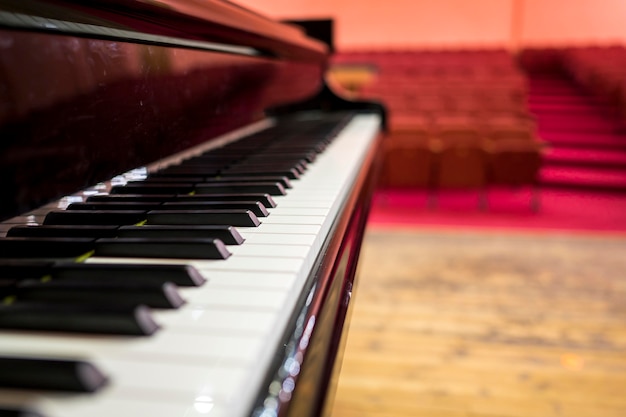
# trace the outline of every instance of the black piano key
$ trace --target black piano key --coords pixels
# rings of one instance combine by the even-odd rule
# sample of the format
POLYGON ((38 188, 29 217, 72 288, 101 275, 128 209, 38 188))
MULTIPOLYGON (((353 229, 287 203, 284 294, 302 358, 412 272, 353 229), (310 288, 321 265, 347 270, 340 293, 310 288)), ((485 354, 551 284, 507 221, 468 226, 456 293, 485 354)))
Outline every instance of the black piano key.
POLYGON ((155 308, 172 309, 180 307, 184 302, 175 285, 169 282, 163 283, 151 283, 132 281, 123 282, 110 280, 87 280, 76 278, 77 279, 49 280, 43 282, 36 280, 29 280, 21 281, 10 290, 19 302, 32 302, 74 304, 99 304, 130 307, 142 304, 155 308))
POLYGON ((225 193, 267 193, 271 195, 286 195, 285 188, 280 183, 274 182, 261 182, 257 183, 253 182, 217 182, 215 183, 204 183, 196 185, 195 189, 198 194, 225 193))
POLYGON ((175 175, 151 175, 141 182, 148 183, 197 183, 205 181, 209 176, 187 176, 175 175))
POLYGON ((131 182, 121 186, 116 186, 111 189, 111 194, 168 194, 189 193, 194 190, 193 183, 178 183, 174 184, 168 183, 146 183, 142 181, 137 182, 131 182))
MULTIPOLYGON (((79 360, 35 358, 0 356, 0 387, 5 388, 33 389, 38 390, 76 392, 95 392, 107 385, 108 379, 99 369, 89 362, 79 360)), ((5 414, 19 416, 38 415, 29 412, 22 414, 25 410, 12 409, 15 411, 4 408, 8 412, 13 412, 17 414, 5 414)))
POLYGON ((87 202, 158 202, 169 201, 176 198, 176 194, 113 194, 115 195, 107 194, 101 194, 87 197, 87 202))
POLYGON ((155 333, 159 327, 153 319, 148 306, 140 305, 131 307, 110 305, 90 305, 82 304, 72 305, 16 302, 0 304, 0 329, 12 329, 63 332, 107 334, 146 336, 155 333))
POLYGON ((244 239, 234 227, 226 225, 205 226, 201 225, 197 226, 142 225, 144 226, 124 226, 119 228, 118 235, 120 237, 157 238, 207 238, 218 239, 227 245, 239 245, 243 243, 244 239))
POLYGON ((54 211, 47 214, 44 220, 44 225, 123 225, 136 224, 146 219, 146 211, 138 210, 121 210, 117 211, 95 210, 75 210, 69 211, 66 210, 62 211, 54 211))
POLYGON ((256 215, 249 210, 169 210, 149 211, 147 217, 147 225, 228 225, 246 227, 257 227, 260 223, 256 215))
POLYGON ((251 175, 249 176, 239 176, 237 177, 221 176, 214 178, 207 178, 205 182, 267 182, 271 182, 280 183, 283 187, 287 189, 292 188, 291 182, 287 177, 283 176, 256 175, 251 175))
POLYGON ((306 167, 300 164, 294 164, 290 163, 284 164, 280 163, 260 162, 246 162, 230 167, 222 171, 227 172, 237 172, 243 170, 251 170, 259 172, 269 169, 280 170, 284 170, 286 171, 294 169, 297 172, 302 175, 306 171, 306 167))
POLYGON ((186 201, 190 202, 211 201, 257 201, 263 204, 267 208, 273 208, 277 206, 275 201, 270 194, 264 193, 228 193, 226 194, 222 193, 202 194, 187 195, 178 195, 175 200, 170 201, 186 201))
POLYGON ((102 202, 92 201, 90 202, 73 203, 68 206, 66 210, 100 210, 104 211, 113 210, 119 211, 120 210, 139 210, 144 211, 158 209, 161 203, 159 202, 102 202))
POLYGON ((38 278, 47 275, 55 263, 51 261, 36 259, 4 259, 0 258, 0 283, 4 280, 14 280, 38 278))
POLYGON ((282 176, 286 177, 290 179, 298 179, 302 176, 296 169, 292 168, 293 169, 283 170, 272 167, 266 167, 258 170, 242 167, 244 168, 233 167, 232 169, 228 169, 221 172, 220 175, 222 177, 236 177, 249 176, 259 174, 259 175, 278 176, 282 176))
POLYGON ((192 287, 201 286, 207 281, 194 267, 187 265, 134 264, 63 263, 54 266, 50 269, 49 274, 53 280, 74 280, 79 279, 87 281, 92 280, 98 281, 103 280, 114 282, 161 283, 171 282, 177 286, 192 287))
POLYGON ((239 201, 231 202, 225 201, 195 202, 176 201, 174 202, 167 202, 162 205, 162 210, 212 210, 237 209, 250 210, 258 217, 267 217, 269 213, 263 204, 257 201, 239 201))
POLYGON ((131 194, 125 195, 121 194, 111 195, 100 195, 88 197, 88 201, 101 202, 131 202, 154 201, 164 202, 171 201, 259 201, 267 208, 271 208, 276 207, 276 202, 268 193, 230 193, 228 194, 208 194, 154 195, 131 194))
POLYGON ((7 237, 65 237, 70 238, 81 237, 102 238, 113 237, 117 236, 117 232, 118 226, 110 225, 95 225, 91 226, 87 225, 44 225, 42 226, 17 226, 10 229, 7 233, 7 237))
POLYGON ((196 269, 188 265, 133 264, 109 264, 63 262, 23 259, 0 259, 0 278, 9 280, 38 279, 45 277, 49 277, 54 280, 72 280, 79 279, 87 281, 93 280, 97 281, 104 280, 114 282, 124 282, 131 281, 135 282, 158 283, 171 282, 178 286, 202 286, 206 281, 196 269))
POLYGON ((97 240, 95 244, 95 252, 96 256, 114 257, 137 257, 160 258, 193 259, 226 259, 231 255, 222 241, 218 239, 188 238, 162 238, 158 239, 136 238, 109 238, 97 240))
MULTIPOLYGON (((301 146, 289 148, 283 145, 279 148, 266 148, 259 157, 263 158, 267 157, 277 161, 281 161, 294 158, 301 159, 309 163, 314 162, 317 157, 317 153, 308 146, 301 146)), ((253 155, 247 160, 253 160, 257 157, 253 155)))
POLYGON ((12 407, 0 406, 0 417, 45 417, 38 412, 28 408, 20 408, 12 407))
POLYGON ((182 165, 170 167, 154 173, 149 174, 152 177, 166 176, 199 177, 214 176, 220 174, 222 167, 201 166, 188 164, 190 165, 182 165))
POLYGON ((243 162, 236 166, 240 166, 248 164, 252 165, 267 164, 267 165, 274 164, 281 166, 300 166, 306 170, 309 164, 307 160, 298 156, 288 156, 282 157, 269 154, 258 154, 260 155, 255 155, 247 159, 243 162))
POLYGON ((86 254, 93 250, 95 239, 87 238, 49 238, 45 237, 41 238, 12 237, 0 238, 0 258, 57 258, 78 257, 86 254))

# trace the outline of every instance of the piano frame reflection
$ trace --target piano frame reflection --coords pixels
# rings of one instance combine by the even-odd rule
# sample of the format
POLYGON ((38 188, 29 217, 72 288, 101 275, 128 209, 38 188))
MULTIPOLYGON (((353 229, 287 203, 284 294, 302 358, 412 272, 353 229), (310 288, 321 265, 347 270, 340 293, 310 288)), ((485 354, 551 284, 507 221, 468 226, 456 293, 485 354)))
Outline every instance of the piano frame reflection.
MULTIPOLYGON (((300 29, 275 22, 225 1, 95 1, 86 6, 83 2, 62 0, 40 1, 4 1, 0 2, 0 221, 0 235, 12 227, 33 220, 27 216, 55 206, 58 200, 142 166, 159 167, 176 155, 188 155, 190 149, 211 149, 256 130, 294 117, 319 118, 345 111, 377 115, 381 128, 385 125, 385 110, 379 103, 344 100, 324 83, 329 51, 322 43, 306 37, 300 29)), ((358 175, 353 178, 298 296, 290 303, 291 309, 278 342, 266 349, 272 352, 257 379, 231 410, 234 416, 319 416, 327 413, 340 364, 360 246, 378 170, 381 137, 379 133, 365 152, 358 175)), ((29 406, 31 396, 0 388, 0 407, 29 406)), ((210 412, 209 401, 201 409, 210 412)))

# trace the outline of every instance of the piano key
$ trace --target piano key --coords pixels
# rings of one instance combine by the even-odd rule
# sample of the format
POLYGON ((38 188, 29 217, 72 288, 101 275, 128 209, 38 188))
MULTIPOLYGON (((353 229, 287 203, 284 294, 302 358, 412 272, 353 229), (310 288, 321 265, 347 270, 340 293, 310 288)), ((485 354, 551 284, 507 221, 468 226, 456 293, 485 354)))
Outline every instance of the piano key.
POLYGON ((4 280, 12 282, 27 279, 41 279, 45 277, 60 280, 105 281, 110 282, 161 283, 171 282, 178 286, 190 286, 194 287, 202 285, 206 280, 192 267, 185 265, 153 265, 149 264, 127 265, 122 264, 118 265, 105 264, 101 265, 70 262, 66 263, 26 259, 0 259, 0 275, 4 280))
POLYGON ((230 202, 226 201, 194 202, 175 201, 173 202, 167 202, 163 203, 162 208, 164 210, 212 210, 235 209, 251 210, 257 217, 267 217, 269 213, 263 204, 257 201, 236 201, 230 202))
POLYGON ((21 388, 45 390, 80 392, 94 392, 105 386, 107 382, 107 378, 99 369, 89 362, 63 359, 42 359, 23 357, 16 357, 0 356, 0 387, 21 388))
POLYGON ((276 207, 276 203, 274 197, 267 193, 218 193, 204 194, 199 193, 192 195, 178 195, 174 201, 185 201, 192 202, 199 201, 197 202, 206 201, 257 201, 264 205, 267 208, 271 208, 276 207))
POLYGON ((144 336, 153 334, 159 328, 152 318, 149 308, 141 305, 130 307, 110 305, 106 306, 100 305, 70 305, 18 302, 0 304, 0 329, 38 330, 42 331, 95 333, 144 336))
POLYGON ((40 278, 48 274, 54 264, 53 261, 25 259, 6 259, 0 258, 0 280, 14 280, 36 278, 40 278))
POLYGON ((0 416, 5 417, 44 417, 38 412, 27 407, 20 408, 16 407, 10 407, 0 406, 0 416))
POLYGON ((264 219, 264 223, 269 224, 283 224, 290 225, 288 224, 303 225, 311 224, 314 225, 319 225, 323 224, 326 219, 326 216, 304 215, 273 215, 276 213, 272 213, 272 215, 266 219, 264 219))
MULTIPOLYGON (((52 265, 45 273, 55 280, 74 280, 78 279, 86 281, 93 280, 97 281, 104 280, 111 282, 162 283, 170 282, 180 287, 197 287, 202 285, 207 281, 196 269, 188 265, 126 264, 69 263, 52 265)), ((0 262, 0 271, 2 271, 2 266, 0 262)))
POLYGON ((213 166, 205 166, 191 165, 186 165, 172 166, 150 174, 152 177, 157 178, 161 176, 174 176, 191 177, 195 177, 202 176, 200 177, 213 176, 217 175, 222 171, 222 166, 217 167, 213 166))
POLYGON ((95 239, 87 238, 50 238, 46 237, 42 238, 36 237, 32 238, 20 237, 8 237, 0 239, 0 258, 63 258, 78 257, 86 254, 93 250, 95 239))
POLYGON ((9 396, 0 394, 0 401, 11 403, 16 409, 29 411, 36 408, 32 415, 27 413, 24 417, 53 417, 57 416, 70 417, 106 417, 122 415, 129 416, 148 415, 152 417, 169 417, 174 416, 197 417, 206 417, 207 410, 210 410, 211 417, 221 417, 228 416, 222 404, 216 404, 212 397, 204 396, 198 396, 199 399, 209 398, 207 405, 197 400, 186 402, 173 403, 163 399, 168 397, 162 395, 150 401, 146 401, 141 398, 141 390, 132 391, 135 397, 130 397, 130 392, 122 393, 116 390, 105 391, 96 395, 91 395, 87 398, 79 396, 30 394, 30 395, 9 396), (195 404, 203 404, 201 407, 195 404))
POLYGON ((111 194, 170 194, 189 193, 194 190, 194 183, 178 183, 174 184, 168 183, 154 183, 134 182, 130 182, 125 185, 112 187, 111 194))
POLYGON ((123 225, 136 224, 146 219, 146 211, 140 210, 123 210, 117 211, 95 210, 73 210, 71 211, 54 211, 49 213, 45 218, 44 225, 123 225))
POLYGON ((214 225, 210 226, 196 225, 191 226, 153 225, 144 225, 142 226, 122 226, 117 231, 117 237, 124 237, 151 238, 205 238, 220 239, 225 245, 239 245, 243 243, 244 239, 234 227, 227 225, 214 225))
MULTIPOLYGON (((270 329, 273 324, 276 312, 274 308, 270 309, 255 308, 253 320, 249 308, 234 308, 229 305, 225 308, 223 303, 219 305, 219 300, 209 306, 205 299, 205 305, 194 302, 190 307, 176 310, 158 312, 158 321, 167 329, 175 326, 177 331, 200 332, 208 333, 212 332, 235 333, 252 335, 257 333, 262 336, 267 335, 263 329, 270 329)), ((215 291, 216 295, 222 295, 221 291, 215 291)), ((257 293, 256 299, 260 298, 257 293)))
POLYGON ((157 202, 176 201, 202 202, 205 201, 256 201, 260 202, 267 208, 276 207, 274 199, 269 194, 263 193, 232 193, 230 194, 205 194, 179 195, 173 194, 165 195, 157 194, 153 195, 147 194, 126 194, 104 195, 98 195, 90 196, 86 201, 101 202, 116 202, 142 202, 159 201, 157 202))
POLYGON ((100 211, 113 210, 138 210, 145 211, 157 209, 161 206, 161 202, 85 202, 81 203, 73 203, 68 206, 66 210, 96 210, 100 211))
POLYGON ((235 228, 227 225, 205 226, 178 226, 156 225, 132 226, 109 226, 63 225, 46 225, 44 226, 18 226, 11 229, 7 235, 9 237, 85 237, 100 238, 125 237, 148 238, 208 238, 219 239, 228 245, 237 245, 243 243, 243 239, 235 228))
POLYGON ((196 185, 195 189, 198 194, 227 193, 266 193, 272 195, 285 195, 286 193, 285 188, 279 182, 225 182, 221 183, 218 182, 214 183, 204 183, 196 185))
POLYGON ((7 237, 62 237, 71 238, 80 237, 101 238, 114 237, 118 235, 117 226, 111 225, 43 225, 41 226, 17 226, 10 229, 7 233, 7 237))
POLYGON ((182 182, 191 183, 197 183, 204 182, 208 176, 187 176, 171 174, 172 175, 157 175, 151 174, 142 181, 145 183, 178 183, 182 182))
POLYGON ((226 168, 221 172, 226 173, 231 173, 235 172, 239 173, 244 172, 255 172, 267 174, 271 170, 276 170, 284 172, 284 176, 291 178, 288 173, 295 169, 298 175, 302 175, 306 172, 306 167, 300 164, 276 164, 263 162, 257 163, 249 162, 226 168))
MULTIPOLYGON (((259 335, 267 336, 272 328, 259 328, 256 334, 208 331, 204 332, 190 332, 186 329, 180 330, 174 326, 155 333, 149 337, 95 337, 91 335, 43 333, 37 334, 30 332, 4 331, 0 340, 0 354, 4 355, 8 352, 19 352, 23 355, 45 358, 63 356, 89 358, 96 366, 100 360, 132 360, 148 363, 188 364, 198 366, 204 365, 215 367, 222 365, 233 368, 254 364, 264 341, 258 339, 259 335)), ((113 379, 117 373, 103 366, 103 371, 109 373, 113 379)), ((159 311, 158 314, 170 314, 170 311, 159 311)), ((246 319, 254 320, 254 314, 250 314, 246 319)), ((185 381, 176 381, 182 385, 185 381)), ((160 381, 162 385, 167 381, 160 381)))
POLYGON ((179 294, 175 285, 169 282, 161 283, 150 282, 109 280, 85 280, 81 278, 72 279, 39 281, 31 280, 22 281, 9 291, 13 292, 15 298, 20 302, 62 303, 66 305, 73 304, 97 304, 133 307, 142 304, 155 308, 177 308, 184 304, 184 300, 179 294))
POLYGON ((135 257, 158 258, 166 257, 171 258, 200 259, 227 259, 230 255, 230 253, 222 241, 218 239, 194 238, 161 238, 157 239, 143 238, 104 238, 95 241, 95 256, 135 257))
POLYGON ((306 257, 309 250, 309 245, 298 245, 288 244, 278 245, 256 244, 249 242, 245 242, 247 244, 230 248, 233 255, 250 256, 270 256, 293 257, 306 257))
POLYGON ((273 176, 282 176, 286 177, 290 179, 298 179, 301 177, 301 173, 294 168, 283 170, 273 167, 268 167, 260 169, 254 169, 243 167, 233 167, 221 171, 220 176, 225 177, 243 177, 257 174, 273 176))
MULTIPOLYGON (((286 189, 292 188, 290 180, 285 176, 279 176, 261 175, 258 172, 257 175, 231 177, 231 176, 220 176, 213 178, 207 178, 203 183, 220 183, 243 182, 249 182, 253 183, 260 182, 266 182, 279 183, 286 189)), ((197 183, 196 186, 203 184, 201 183, 197 183)))
POLYGON ((196 270, 192 267, 187 265, 123 264, 94 264, 69 262, 65 263, 59 262, 25 259, 0 259, 0 277, 13 280, 50 278, 56 280, 71 280, 121 282, 150 283, 162 283, 171 282, 178 286, 187 286, 196 287, 205 283, 205 278, 196 270))
POLYGON ((156 202, 160 203, 166 201, 172 201, 176 199, 176 194, 96 194, 88 197, 86 201, 91 202, 156 202))
MULTIPOLYGON (((212 271, 208 277, 211 288, 235 288, 248 289, 252 288, 275 289, 287 290, 293 285, 296 275, 289 272, 263 271, 258 271, 253 274, 243 271, 212 271)), ((187 297, 188 293, 185 289, 180 289, 184 297, 187 297)))
POLYGON ((242 210, 233 209, 229 210, 161 210, 151 211, 147 213, 147 225, 227 225, 249 227, 256 227, 261 223, 256 216, 249 210, 242 210))

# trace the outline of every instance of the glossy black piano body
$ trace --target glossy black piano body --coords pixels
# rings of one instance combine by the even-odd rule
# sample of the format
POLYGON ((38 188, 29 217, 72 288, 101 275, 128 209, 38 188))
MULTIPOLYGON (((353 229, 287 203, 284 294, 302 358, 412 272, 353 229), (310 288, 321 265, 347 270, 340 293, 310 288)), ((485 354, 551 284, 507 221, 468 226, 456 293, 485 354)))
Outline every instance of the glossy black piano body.
MULTIPOLYGON (((377 104, 351 103, 335 96, 323 82, 328 56, 325 45, 305 37, 300 30, 277 23, 223 1, 134 1, 124 0, 88 2, 54 1, 0 1, 0 220, 17 219, 3 225, 2 234, 26 212, 134 168, 144 166, 237 129, 265 120, 269 114, 283 114, 295 109, 317 109, 327 111, 349 107, 383 113, 377 104)), ((260 415, 268 403, 283 416, 321 416, 338 369, 357 260, 376 174, 377 159, 375 149, 368 154, 362 170, 324 244, 279 345, 275 347, 275 358, 262 385, 254 388, 256 399, 249 414, 260 415), (284 364, 296 358, 302 363, 295 390, 286 395, 275 387, 285 381, 284 364), (298 326, 314 317, 317 324, 304 335, 298 326), (308 344, 300 343, 303 337, 311 338, 308 344)))

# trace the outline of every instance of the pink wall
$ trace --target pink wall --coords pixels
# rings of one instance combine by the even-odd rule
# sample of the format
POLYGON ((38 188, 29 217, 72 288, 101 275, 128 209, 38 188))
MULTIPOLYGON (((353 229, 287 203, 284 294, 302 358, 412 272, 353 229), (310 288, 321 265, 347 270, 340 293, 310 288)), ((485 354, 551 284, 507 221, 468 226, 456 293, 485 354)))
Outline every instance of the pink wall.
POLYGON ((611 41, 626 41, 626 0, 370 0, 235 0, 237 3, 275 18, 333 17, 336 21, 336 42, 338 49, 425 47, 490 46, 515 47, 519 45, 543 45, 584 43, 588 41, 606 42, 611 41))
POLYGON ((352 49, 421 46, 431 47, 469 45, 505 46, 510 36, 511 4, 508 0, 390 0, 385 1, 343 0, 240 0, 238 3, 277 18, 332 17, 336 19, 336 42, 338 49, 352 49))
POLYGON ((626 41, 626 0, 563 0, 557 1, 535 0, 524 0, 524 29, 521 36, 521 41, 526 45, 572 44, 594 42, 601 43, 626 41))

